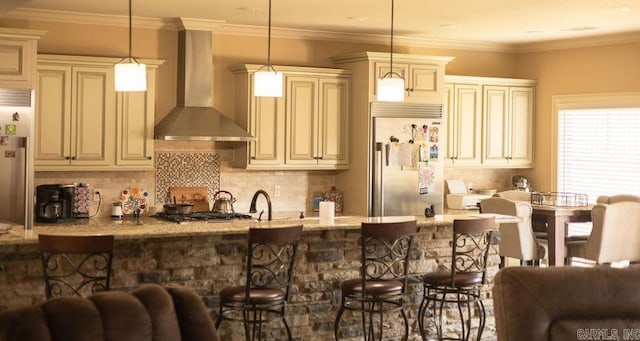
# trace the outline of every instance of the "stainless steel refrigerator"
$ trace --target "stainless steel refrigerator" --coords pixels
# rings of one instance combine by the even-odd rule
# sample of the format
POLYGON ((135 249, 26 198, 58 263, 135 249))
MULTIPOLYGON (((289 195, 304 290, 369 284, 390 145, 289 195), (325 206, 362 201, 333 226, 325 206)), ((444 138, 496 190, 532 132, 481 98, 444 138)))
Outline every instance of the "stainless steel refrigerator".
POLYGON ((441 147, 445 140, 442 113, 442 105, 436 105, 378 102, 371 104, 371 128, 369 180, 370 185, 369 196, 369 216, 424 215, 426 209, 432 209, 434 214, 443 214, 443 151, 441 147))
POLYGON ((33 151, 31 140, 34 130, 33 90, 0 88, 0 224, 24 225, 25 229, 31 229, 33 224, 33 199, 34 195, 33 188, 33 151))

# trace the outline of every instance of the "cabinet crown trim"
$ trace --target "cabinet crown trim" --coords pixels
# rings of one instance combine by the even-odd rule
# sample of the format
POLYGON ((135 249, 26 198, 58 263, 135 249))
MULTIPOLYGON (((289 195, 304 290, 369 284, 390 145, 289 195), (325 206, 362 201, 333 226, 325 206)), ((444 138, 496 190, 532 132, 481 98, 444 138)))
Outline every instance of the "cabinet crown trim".
POLYGON ((535 86, 538 81, 530 79, 510 78, 490 77, 474 76, 452 75, 445 75, 445 83, 454 83, 475 84, 490 85, 523 86, 535 86))
MULTIPOLYGON (((365 52, 360 52, 339 56, 332 57, 333 62, 338 64, 362 61, 388 61, 390 58, 390 53, 382 52, 372 52, 369 51, 365 52)), ((416 55, 412 54, 402 54, 394 53, 393 56, 394 61, 401 62, 406 62, 413 63, 417 62, 424 63, 432 63, 444 65, 452 61, 456 57, 446 56, 416 55)))
MULTIPOLYGON (((306 67, 297 66, 273 65, 273 68, 277 71, 289 74, 312 75, 316 75, 320 76, 325 75, 337 75, 350 76, 353 74, 350 70, 335 68, 306 67)), ((248 73, 254 73, 264 66, 260 64, 237 64, 229 67, 233 74, 248 73)))
MULTIPOLYGON (((122 60, 122 58, 114 57, 100 57, 88 56, 68 55, 46 54, 37 54, 37 62, 58 63, 68 65, 73 65, 77 66, 82 65, 88 65, 97 66, 95 65, 105 66, 114 65, 122 60)), ((166 60, 152 59, 140 59, 136 58, 138 62, 146 64, 149 67, 155 68, 163 64, 166 60)))

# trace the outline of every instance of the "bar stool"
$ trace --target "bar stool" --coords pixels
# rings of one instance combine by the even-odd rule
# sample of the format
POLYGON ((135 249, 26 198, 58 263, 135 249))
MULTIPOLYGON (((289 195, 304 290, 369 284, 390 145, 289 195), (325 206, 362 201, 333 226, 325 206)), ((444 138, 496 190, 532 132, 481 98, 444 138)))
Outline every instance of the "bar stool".
POLYGON ((363 222, 361 226, 361 277, 348 280, 342 283, 341 288, 342 296, 340 308, 334 323, 335 340, 339 340, 338 333, 340 320, 345 310, 356 311, 361 313, 364 340, 375 340, 374 315, 379 313, 379 340, 383 339, 383 329, 384 315, 391 312, 399 311, 404 321, 404 333, 403 340, 407 340, 409 327, 406 314, 403 308, 405 290, 407 286, 407 276, 411 246, 417 229, 415 220, 404 220, 391 217, 387 218, 382 217, 379 222, 363 222))
POLYGON ((41 256, 45 286, 45 294, 47 299, 64 296, 87 296, 96 292, 110 290, 111 267, 113 256, 113 249, 114 235, 91 235, 87 236, 55 235, 38 234, 38 245, 41 256))
POLYGON ((288 300, 293 273, 293 267, 303 225, 272 228, 250 228, 248 239, 248 250, 246 270, 246 285, 231 287, 220 290, 220 307, 216 323, 217 329, 223 320, 243 321, 246 340, 262 339, 262 324, 274 320, 281 320, 286 330, 288 340, 292 340, 291 333, 285 317, 285 305, 288 300))
POLYGON ((488 256, 492 235, 496 228, 495 217, 476 219, 456 219, 453 223, 453 231, 451 269, 447 269, 443 265, 439 265, 436 271, 425 274, 423 278, 423 299, 418 311, 418 322, 421 335, 423 340, 427 340, 425 324, 425 318, 431 304, 432 311, 430 315, 436 328, 437 340, 469 340, 471 333, 471 306, 475 305, 478 310, 479 325, 476 339, 480 341, 485 323, 485 311, 481 295, 481 287, 485 282, 488 256), (461 326, 461 334, 459 338, 444 337, 442 327, 443 307, 452 303, 457 305, 461 326), (463 306, 466 306, 466 321, 463 306))

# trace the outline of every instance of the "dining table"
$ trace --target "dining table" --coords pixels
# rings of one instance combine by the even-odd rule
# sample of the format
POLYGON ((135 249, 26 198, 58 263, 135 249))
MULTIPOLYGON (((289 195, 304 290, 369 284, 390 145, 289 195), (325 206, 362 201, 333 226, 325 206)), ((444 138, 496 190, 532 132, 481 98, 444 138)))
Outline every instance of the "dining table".
POLYGON ((532 204, 532 214, 531 218, 534 225, 537 223, 545 225, 548 241, 548 266, 563 266, 565 263, 565 240, 567 232, 566 222, 580 222, 591 221, 591 210, 592 206, 582 206, 572 207, 532 204))

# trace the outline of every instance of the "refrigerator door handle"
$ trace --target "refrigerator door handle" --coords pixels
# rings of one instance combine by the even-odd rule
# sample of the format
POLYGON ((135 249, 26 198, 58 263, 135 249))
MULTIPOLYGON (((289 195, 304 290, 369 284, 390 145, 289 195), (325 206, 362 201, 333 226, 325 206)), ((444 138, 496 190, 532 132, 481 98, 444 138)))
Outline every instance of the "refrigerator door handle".
POLYGON ((385 154, 385 150, 389 148, 388 144, 383 147, 384 144, 380 142, 375 142, 374 167, 373 195, 373 216, 384 216, 383 207, 383 200, 384 196, 383 189, 383 170, 386 158, 387 165, 388 163, 388 152, 385 154))

